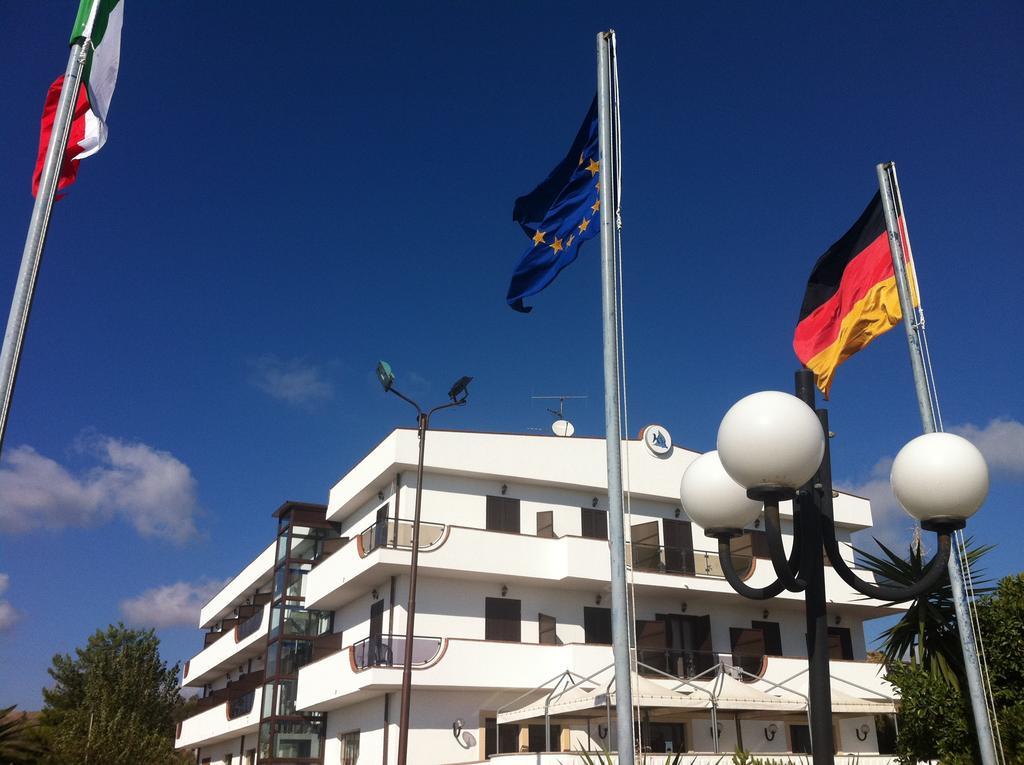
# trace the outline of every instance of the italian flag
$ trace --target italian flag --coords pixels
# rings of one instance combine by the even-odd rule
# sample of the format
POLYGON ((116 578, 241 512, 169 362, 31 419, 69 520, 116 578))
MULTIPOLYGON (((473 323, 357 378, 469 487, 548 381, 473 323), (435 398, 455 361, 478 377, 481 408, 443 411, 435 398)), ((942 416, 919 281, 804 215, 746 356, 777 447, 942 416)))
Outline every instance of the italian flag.
MULTIPOLYGON (((97 152, 107 140, 107 116, 117 77, 120 54, 120 42, 123 17, 123 0, 81 0, 70 43, 83 42, 87 57, 76 99, 66 149, 61 167, 57 188, 64 189, 75 181, 80 160, 97 152)), ((32 185, 33 197, 37 194, 45 158, 53 129, 55 116, 66 75, 58 78, 49 88, 42 117, 39 147, 32 185)))

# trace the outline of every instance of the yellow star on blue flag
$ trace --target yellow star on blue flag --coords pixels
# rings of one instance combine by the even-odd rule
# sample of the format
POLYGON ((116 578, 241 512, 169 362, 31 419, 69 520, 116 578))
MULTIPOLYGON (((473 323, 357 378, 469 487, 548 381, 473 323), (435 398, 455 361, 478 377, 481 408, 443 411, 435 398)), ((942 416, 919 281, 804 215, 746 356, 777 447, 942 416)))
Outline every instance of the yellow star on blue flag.
POLYGON ((533 308, 523 305, 523 299, 539 292, 549 285, 562 269, 574 261, 583 242, 597 235, 600 228, 599 182, 600 178, 597 111, 596 96, 567 155, 555 168, 548 177, 531 192, 515 201, 512 219, 519 223, 531 241, 530 247, 521 258, 513 273, 507 296, 508 305, 519 312, 529 312, 533 308))

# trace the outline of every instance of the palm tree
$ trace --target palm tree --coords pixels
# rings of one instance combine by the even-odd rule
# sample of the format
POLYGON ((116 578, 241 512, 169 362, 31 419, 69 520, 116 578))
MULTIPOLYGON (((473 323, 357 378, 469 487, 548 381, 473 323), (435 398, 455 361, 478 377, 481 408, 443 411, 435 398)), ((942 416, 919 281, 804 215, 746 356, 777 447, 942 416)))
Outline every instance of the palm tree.
POLYGON ((24 713, 19 715, 15 713, 16 704, 5 708, 0 708, 0 764, 5 765, 19 765, 32 762, 39 753, 39 748, 33 733, 34 723, 30 722, 24 713))
MULTIPOLYGON (((947 574, 935 590, 914 600, 898 622, 881 634, 882 650, 887 664, 909 657, 911 665, 922 667, 934 677, 943 679, 958 690, 965 675, 963 658, 950 582, 947 574)), ((920 543, 910 545, 908 558, 904 559, 876 539, 884 557, 874 555, 858 549, 854 551, 861 557, 861 565, 872 572, 887 585, 908 586, 920 580, 928 569, 920 543)), ((975 569, 975 564, 981 556, 992 549, 992 545, 974 546, 971 538, 965 541, 967 568, 973 580, 975 594, 980 595, 993 591, 980 570, 975 569)))

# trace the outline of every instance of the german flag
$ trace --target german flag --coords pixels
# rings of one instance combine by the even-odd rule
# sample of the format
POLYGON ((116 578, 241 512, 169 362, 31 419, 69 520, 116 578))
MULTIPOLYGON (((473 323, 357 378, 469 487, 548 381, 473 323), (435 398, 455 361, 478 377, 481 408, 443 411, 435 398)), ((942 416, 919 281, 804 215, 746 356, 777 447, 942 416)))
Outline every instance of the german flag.
MULTIPOLYGON (((793 342, 794 351, 801 362, 815 373, 817 385, 827 398, 837 366, 899 322, 902 318, 880 192, 873 199, 854 225, 818 259, 809 278, 793 342)), ((917 297, 914 293, 913 300, 917 306, 917 297)))

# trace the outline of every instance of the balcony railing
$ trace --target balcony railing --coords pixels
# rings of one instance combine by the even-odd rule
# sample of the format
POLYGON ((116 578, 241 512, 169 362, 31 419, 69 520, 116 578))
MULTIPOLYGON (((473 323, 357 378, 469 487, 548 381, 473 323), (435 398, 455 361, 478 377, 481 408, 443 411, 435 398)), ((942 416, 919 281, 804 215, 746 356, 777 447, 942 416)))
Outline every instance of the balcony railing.
MULTIPOLYGON (((627 543, 627 555, 635 571, 640 571, 720 578, 724 578, 720 557, 714 552, 636 543, 627 543)), ((742 578, 750 573, 755 557, 733 553, 731 557, 735 569, 742 578)))
POLYGON ((250 710, 240 711, 239 714, 234 714, 233 710, 237 702, 244 706, 244 698, 251 695, 253 691, 264 682, 264 671, 260 670, 240 676, 237 680, 229 682, 226 687, 212 691, 206 696, 196 700, 196 710, 203 711, 228 701, 229 707, 229 719, 247 713, 251 710, 252 698, 248 701, 250 710))
POLYGON ((265 609, 261 608, 237 626, 237 639, 240 641, 253 634, 258 630, 262 622, 265 609))
MULTIPOLYGON (((386 635, 374 636, 355 643, 350 648, 353 664, 358 671, 373 667, 403 667, 406 639, 404 635, 386 635)), ((441 638, 431 637, 413 637, 411 667, 425 665, 435 658, 440 650, 443 642, 441 638)))
MULTIPOLYGON (((371 525, 360 534, 360 542, 363 556, 381 547, 404 549, 410 549, 412 545, 412 522, 401 520, 396 523, 393 518, 386 521, 378 521, 371 525)), ((421 522, 419 545, 421 550, 432 546, 440 540, 445 530, 445 525, 435 523, 421 522)))
MULTIPOLYGON (((755 680, 749 675, 760 675, 764 667, 765 653, 731 653, 723 654, 714 652, 685 649, 651 649, 639 648, 637 654, 640 674, 656 677, 663 673, 682 678, 691 678, 701 675, 719 664, 738 667, 748 674, 737 673, 739 679, 749 683, 755 680)), ((714 675, 710 673, 703 678, 709 679, 714 675)))
POLYGON ((255 695, 255 689, 236 698, 229 703, 228 712, 228 719, 233 719, 247 715, 252 711, 255 695))

